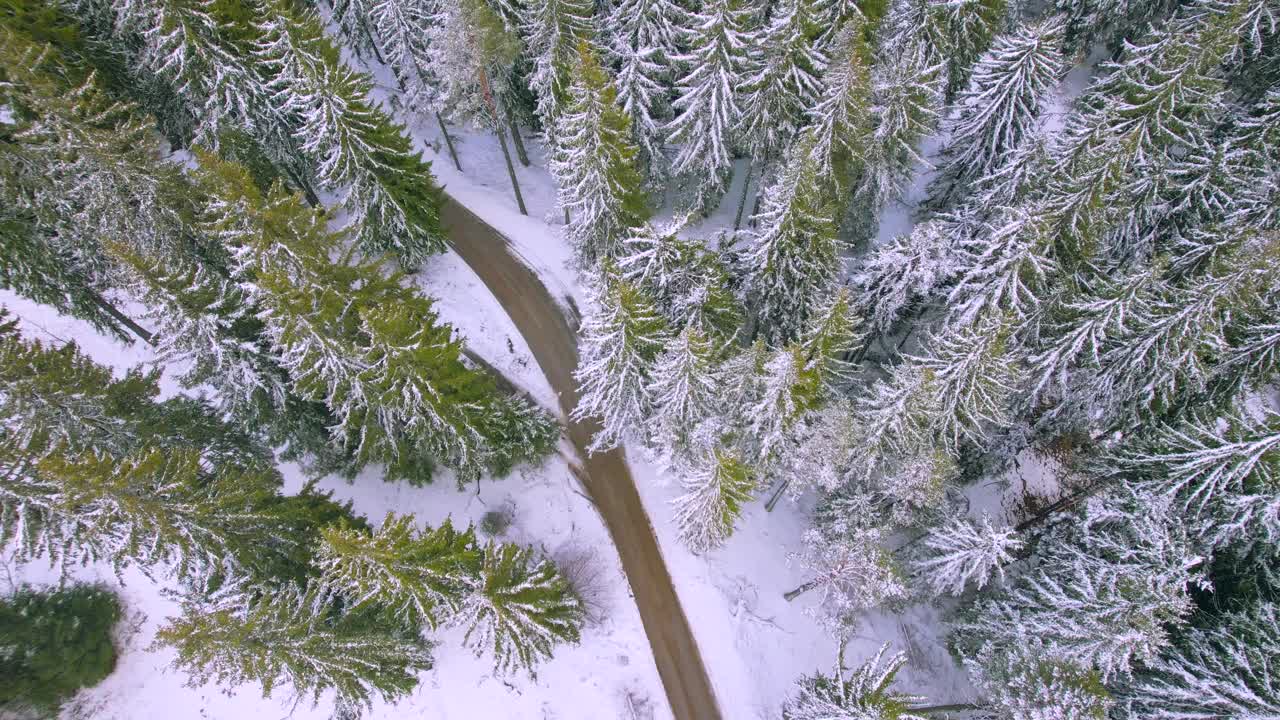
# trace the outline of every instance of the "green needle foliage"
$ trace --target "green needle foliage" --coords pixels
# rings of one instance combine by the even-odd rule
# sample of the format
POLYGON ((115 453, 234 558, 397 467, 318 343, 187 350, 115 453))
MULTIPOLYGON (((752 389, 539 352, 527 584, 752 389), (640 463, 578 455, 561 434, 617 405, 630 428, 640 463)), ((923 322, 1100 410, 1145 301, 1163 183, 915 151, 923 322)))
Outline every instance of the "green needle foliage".
POLYGON ((113 628, 121 616, 121 607, 115 594, 104 588, 87 585, 77 585, 66 589, 42 591, 22 587, 10 597, 0 599, 0 714, 34 712, 40 715, 56 716, 59 706, 80 689, 96 685, 113 671, 117 655, 112 636, 113 628))

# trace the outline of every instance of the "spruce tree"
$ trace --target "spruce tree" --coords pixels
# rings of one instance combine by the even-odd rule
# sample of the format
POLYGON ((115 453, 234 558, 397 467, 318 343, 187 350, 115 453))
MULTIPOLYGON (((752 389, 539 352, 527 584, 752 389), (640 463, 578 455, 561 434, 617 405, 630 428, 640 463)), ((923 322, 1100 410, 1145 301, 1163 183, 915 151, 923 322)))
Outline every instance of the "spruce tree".
POLYGON ((600 417, 602 425, 591 446, 592 452, 614 447, 622 442, 630 431, 642 427, 651 410, 649 384, 655 363, 665 344, 667 327, 645 291, 617 275, 617 271, 607 264, 602 268, 603 276, 591 287, 593 311, 583 321, 581 354, 575 378, 579 384, 580 399, 573 413, 573 418, 600 417))
POLYGON ((1050 19, 1019 27, 1015 32, 1000 35, 992 47, 976 64, 970 84, 956 100, 961 112, 950 124, 950 139, 945 153, 946 164, 940 175, 946 182, 961 187, 996 170, 1040 122, 1050 95, 1068 68, 1061 46, 1063 26, 1059 20, 1050 19))
POLYGON ((688 69, 678 84, 679 97, 672 103, 678 114, 667 127, 669 143, 679 147, 673 163, 673 171, 687 185, 690 195, 682 204, 691 210, 707 213, 718 203, 726 188, 732 171, 731 149, 734 129, 740 114, 737 93, 744 77, 747 50, 749 16, 739 0, 711 0, 699 12, 690 14, 681 32, 690 51, 674 59, 688 69))
POLYGON ((924 716, 912 712, 913 707, 920 704, 923 698, 898 692, 893 689, 896 675, 906 662, 906 656, 900 653, 884 658, 889 646, 884 645, 867 661, 850 672, 844 665, 845 646, 842 641, 837 656, 834 675, 828 676, 821 673, 803 677, 797 681, 796 693, 783 704, 782 713, 783 720, 854 720, 860 718, 875 718, 883 720, 922 720, 924 716))
POLYGON ((572 217, 565 232, 581 263, 588 266, 599 259, 617 255, 629 230, 643 224, 648 217, 647 201, 641 188, 642 180, 635 167, 637 148, 632 144, 628 116, 616 103, 617 91, 585 40, 580 44, 571 82, 565 92, 567 100, 557 120, 556 143, 549 168, 559 187, 559 203, 572 217))
POLYGON ((809 154, 807 142, 794 147, 775 181, 765 192, 763 206, 755 219, 757 226, 755 245, 749 257, 751 272, 748 282, 754 302, 756 315, 762 333, 773 342, 784 343, 795 338, 832 286, 839 268, 837 240, 831 205, 819 185, 822 174, 809 154))
MULTIPOLYGON (((847 189, 862 170, 864 157, 868 150, 873 122, 870 103, 871 85, 869 68, 871 60, 864 33, 864 21, 855 16, 840 28, 832 43, 829 63, 823 78, 824 90, 816 105, 809 109, 809 124, 800 142, 807 143, 807 151, 814 160, 816 177, 823 179, 823 187, 829 192, 839 188, 847 189)), ((795 161, 788 157, 787 167, 799 163, 798 154, 795 161)), ((797 142, 796 148, 805 147, 797 142)))
POLYGON ((743 462, 736 451, 716 449, 696 461, 686 472, 682 484, 684 492, 672 501, 681 538, 692 551, 699 553, 714 549, 724 543, 734 530, 746 502, 751 499, 756 483, 751 467, 743 462))
POLYGON ((351 527, 331 527, 321 531, 322 542, 316 563, 326 587, 348 599, 353 609, 374 609, 387 612, 410 627, 436 627, 447 622, 460 611, 469 593, 474 591, 481 558, 472 528, 460 533, 447 521, 436 529, 416 530, 413 515, 396 515, 389 513, 374 533, 351 527))
POLYGON ((369 613, 345 612, 327 601, 315 585, 307 589, 291 583, 251 599, 236 595, 211 601, 191 600, 184 604, 183 615, 172 620, 156 634, 156 646, 171 646, 176 652, 174 666, 188 674, 194 683, 215 682, 222 685, 258 684, 266 697, 282 687, 315 705, 324 692, 334 691, 339 706, 366 707, 376 698, 391 702, 409 693, 416 684, 416 673, 431 668, 429 648, 419 636, 381 622, 369 613))
POLYGON ((676 29, 680 26, 684 11, 678 4, 669 0, 622 0, 607 18, 610 52, 620 59, 617 77, 617 103, 629 116, 633 141, 638 149, 637 164, 652 184, 665 177, 668 169, 663 150, 664 134, 660 123, 670 115, 668 96, 675 83, 673 55, 677 52, 676 29))
POLYGON ((673 449, 678 453, 691 452, 693 437, 704 422, 718 420, 717 408, 720 391, 718 365, 719 347, 701 328, 691 324, 682 330, 655 362, 648 389, 652 399, 653 414, 651 436, 654 445, 673 449))
POLYGON ((581 603, 551 560, 537 558, 532 550, 515 545, 491 543, 484 548, 479 587, 465 602, 459 621, 466 627, 465 641, 479 653, 486 649, 492 652, 497 670, 508 673, 523 669, 533 674, 537 664, 551 657, 554 644, 564 642, 577 643, 584 615, 581 603))
POLYGON ((91 585, 74 585, 64 588, 38 590, 21 586, 10 595, 0 599, 0 635, 4 640, 7 651, 0 660, 0 709, 20 717, 33 710, 39 716, 56 716, 60 705, 81 689, 95 686, 115 669, 117 657, 113 631, 122 614, 121 603, 116 594, 105 588, 91 585))
POLYGON ((593 43, 596 30, 593 19, 593 5, 585 0, 529 0, 520 11, 522 29, 528 54, 533 64, 533 71, 529 78, 529 84, 537 99, 538 115, 552 148, 558 145, 557 124, 566 102, 571 69, 579 52, 579 42, 593 43))
POLYGON ((325 184, 339 191, 363 249, 370 253, 394 252, 404 267, 413 267, 430 255, 444 248, 437 208, 439 190, 427 164, 414 149, 403 128, 369 103, 370 80, 342 64, 337 47, 326 37, 317 17, 277 4, 268 4, 254 27, 258 35, 254 48, 254 60, 272 75, 266 87, 281 109, 301 116, 302 150, 316 162, 318 175, 325 184))
POLYGON ((1004 566, 1013 560, 1013 554, 1021 548, 1022 542, 1010 528, 994 528, 990 518, 984 515, 979 523, 963 517, 954 519, 943 526, 931 530, 924 540, 924 557, 915 564, 915 574, 923 577, 933 590, 940 594, 959 595, 971 584, 979 590, 995 577, 1004 580, 1004 566))

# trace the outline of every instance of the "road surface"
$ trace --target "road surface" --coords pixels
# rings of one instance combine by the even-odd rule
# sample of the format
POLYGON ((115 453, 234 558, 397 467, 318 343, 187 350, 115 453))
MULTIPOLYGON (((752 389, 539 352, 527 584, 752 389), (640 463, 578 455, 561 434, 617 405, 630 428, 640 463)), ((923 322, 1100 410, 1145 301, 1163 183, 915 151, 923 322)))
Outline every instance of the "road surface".
MULTIPOLYGON (((674 717, 678 720, 717 720, 721 717, 709 679, 622 451, 592 454, 585 451, 599 424, 592 420, 569 423, 568 435, 583 460, 582 480, 607 526, 632 589, 674 717)), ((534 272, 513 254, 506 237, 452 199, 447 197, 440 210, 452 247, 491 290, 522 335, 553 390, 557 393, 566 418, 577 404, 577 386, 572 374, 577 364, 577 337, 561 310, 534 272)))

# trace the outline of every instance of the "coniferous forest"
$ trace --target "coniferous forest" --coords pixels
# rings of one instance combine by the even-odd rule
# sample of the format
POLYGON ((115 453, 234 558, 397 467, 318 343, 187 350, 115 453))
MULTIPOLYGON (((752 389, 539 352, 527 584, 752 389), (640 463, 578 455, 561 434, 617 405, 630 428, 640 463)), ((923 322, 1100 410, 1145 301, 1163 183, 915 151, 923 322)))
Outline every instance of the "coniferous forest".
MULTIPOLYGON (((160 583, 179 605, 153 638, 191 683, 285 691, 349 720, 417 693, 441 643, 456 641, 491 663, 494 676, 536 682, 538 669, 593 631, 591 590, 531 535, 502 538, 454 518, 427 524, 409 506, 372 518, 320 484, 325 477, 477 493, 567 453, 575 428, 592 428, 583 458, 626 448, 674 482, 674 502, 647 506, 699 559, 725 552, 748 525, 799 512, 806 526, 787 553, 801 583, 760 589, 797 607, 839 647, 834 665, 784 667, 793 684, 768 712, 785 720, 1280 719, 1280 0, 0 0, 0 287, 155 359, 124 372, 106 365, 76 340, 40 337, 15 313, 0 309, 0 537, 6 561, 53 566, 63 588, 13 587, 0 606, 0 711, 54 716, 65 698, 113 672, 121 600, 104 588, 72 584, 79 567, 98 565, 160 583), (562 417, 477 359, 420 271, 461 239, 443 218, 454 199, 435 173, 464 177, 496 142, 495 189, 529 227, 551 227, 581 290, 574 406, 562 417), (895 614, 923 604, 938 609, 941 640, 972 692, 934 697, 902 682, 904 647, 850 653, 871 612, 895 614), (555 191, 551 213, 531 212, 531 176, 555 191), (1008 480, 1031 468, 1044 486, 1035 493, 1008 480), (300 490, 286 482, 285 462, 306 476, 300 490)), ((727 653, 694 630, 709 676, 727 653)))

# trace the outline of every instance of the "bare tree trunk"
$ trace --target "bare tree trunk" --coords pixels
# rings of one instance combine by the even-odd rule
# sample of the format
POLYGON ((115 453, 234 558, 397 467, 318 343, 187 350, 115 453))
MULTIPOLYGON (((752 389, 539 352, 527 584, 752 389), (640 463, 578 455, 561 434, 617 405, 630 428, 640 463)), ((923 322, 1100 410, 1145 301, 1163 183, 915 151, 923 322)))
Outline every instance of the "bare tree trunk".
POLYGON ((750 186, 753 167, 753 160, 749 156, 746 168, 742 190, 735 215, 734 226, 734 231, 737 232, 740 228, 744 210, 749 193, 750 186))
POLYGON ((771 512, 774 508, 791 482, 789 477, 780 483, 777 489, 766 503, 765 506, 767 512, 771 512))
POLYGON ((491 90, 486 70, 482 66, 479 71, 482 94, 487 105, 494 118, 498 138, 518 206, 521 213, 527 216, 528 214, 518 182, 505 136, 506 130, 502 115, 499 111, 491 90))
POLYGON ((524 167, 529 167, 531 164, 521 135, 519 131, 518 123, 514 120, 515 115, 511 111, 511 104, 504 95, 503 105, 509 121, 508 125, 512 141, 516 149, 517 158, 524 167))
POLYGON ((154 335, 141 326, 131 318, 125 315, 94 290, 86 289, 91 299, 97 306, 148 344, 154 345, 154 335))
POLYGON ((816 580, 812 580, 784 594, 784 599, 789 602, 793 601, 802 594, 811 590, 819 585, 820 581, 816 580))
POLYGON ((949 704, 910 708, 910 713, 925 714, 975 710, 979 708, 977 705, 968 703, 956 703, 949 704))
POLYGON ((443 119, 439 112, 434 112, 435 116, 449 152, 456 169, 461 173, 462 170, 454 144, 443 119))

